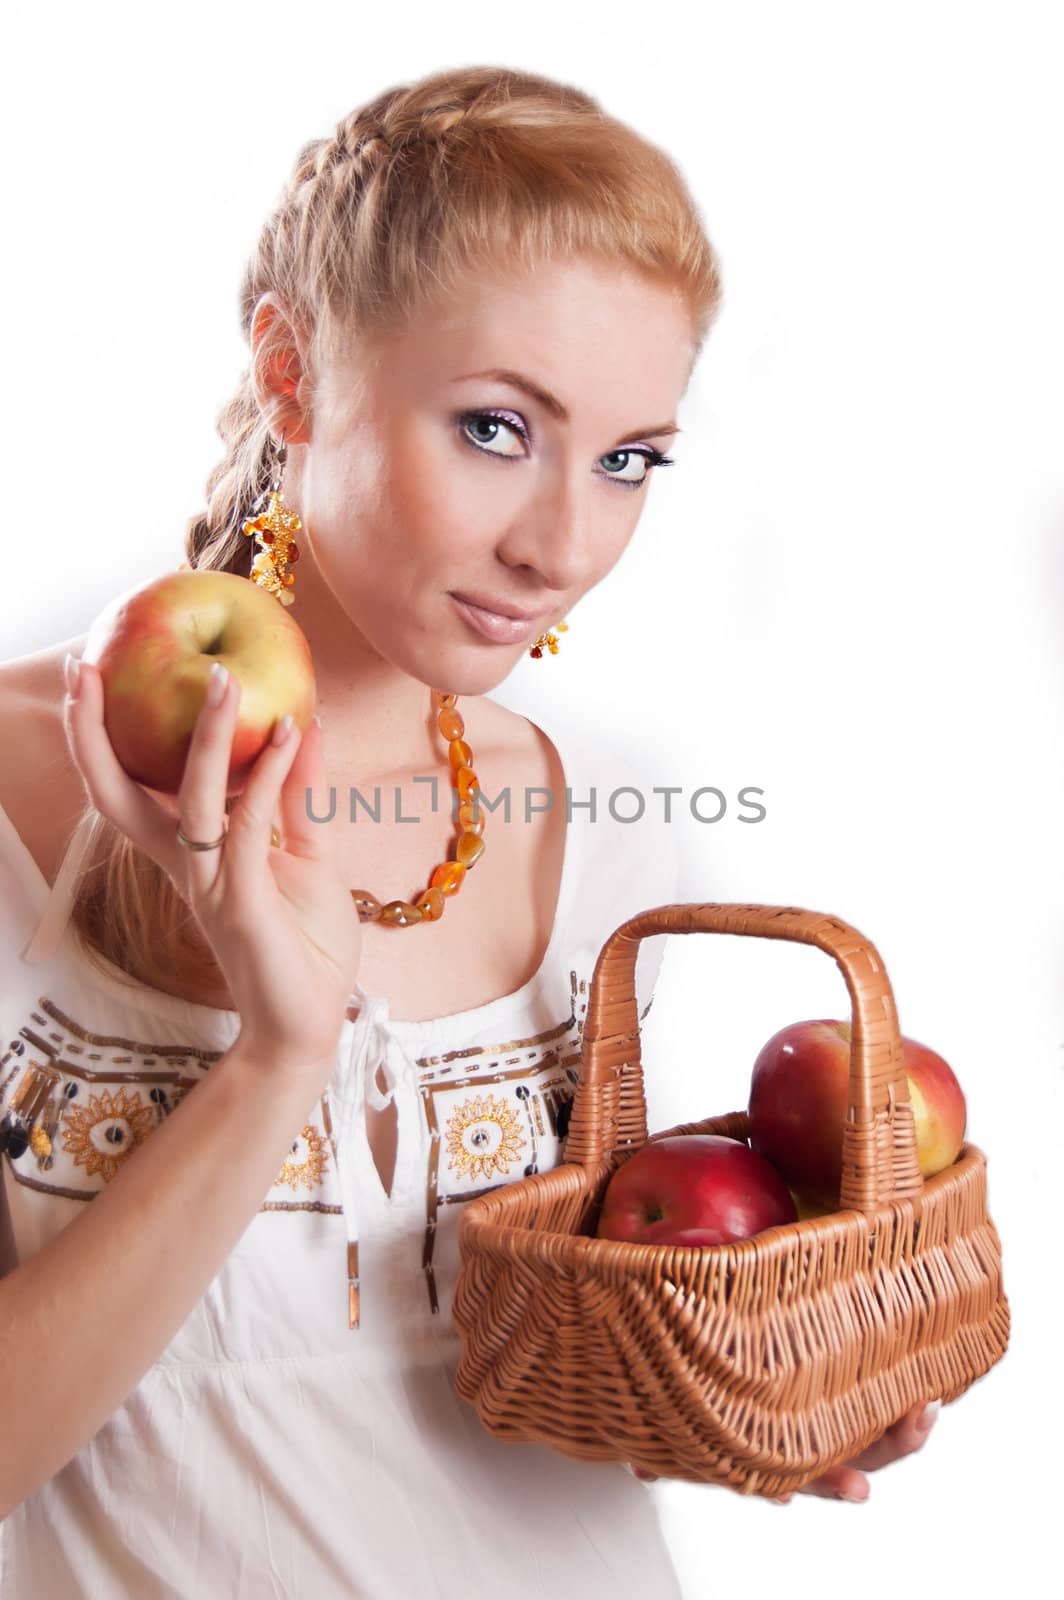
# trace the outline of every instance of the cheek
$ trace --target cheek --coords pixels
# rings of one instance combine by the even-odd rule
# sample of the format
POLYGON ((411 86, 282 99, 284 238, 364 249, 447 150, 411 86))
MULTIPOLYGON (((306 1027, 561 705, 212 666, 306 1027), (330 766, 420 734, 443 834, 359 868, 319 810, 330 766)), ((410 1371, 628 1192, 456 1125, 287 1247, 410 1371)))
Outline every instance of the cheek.
POLYGON ((452 552, 472 547, 497 535, 501 496, 485 491, 465 465, 461 443, 450 436, 445 428, 434 427, 425 429, 409 429, 403 439, 397 441, 391 456, 388 478, 388 493, 393 527, 401 531, 406 548, 452 552))
POLYGON ((636 532, 645 499, 645 490, 637 493, 607 487, 603 494, 612 500, 631 500, 634 504, 622 504, 612 515, 606 516, 608 507, 602 507, 601 528, 601 539, 597 542, 600 553, 600 576, 605 576, 620 559, 636 532))

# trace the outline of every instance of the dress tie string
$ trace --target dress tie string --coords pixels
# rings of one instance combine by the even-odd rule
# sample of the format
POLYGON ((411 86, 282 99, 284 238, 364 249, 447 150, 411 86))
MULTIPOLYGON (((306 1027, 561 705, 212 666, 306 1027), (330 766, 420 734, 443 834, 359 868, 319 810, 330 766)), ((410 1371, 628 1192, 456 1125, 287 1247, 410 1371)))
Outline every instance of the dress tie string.
MULTIPOLYGON (((355 1142, 365 1131, 365 1103, 382 1112, 393 1102, 400 1083, 413 1081, 416 1069, 386 1025, 389 1010, 386 996, 370 996, 357 983, 349 998, 359 1007, 354 1017, 349 1006, 348 1019, 353 1023, 345 1048, 341 1047, 323 1106, 325 1124, 333 1152, 347 1234, 347 1268, 349 1329, 359 1328, 360 1294, 358 1248, 360 1235, 358 1181, 355 1142), (382 1070, 386 1085, 382 1093, 375 1079, 382 1070)), ((393 1187, 399 1175, 397 1159, 393 1187)))

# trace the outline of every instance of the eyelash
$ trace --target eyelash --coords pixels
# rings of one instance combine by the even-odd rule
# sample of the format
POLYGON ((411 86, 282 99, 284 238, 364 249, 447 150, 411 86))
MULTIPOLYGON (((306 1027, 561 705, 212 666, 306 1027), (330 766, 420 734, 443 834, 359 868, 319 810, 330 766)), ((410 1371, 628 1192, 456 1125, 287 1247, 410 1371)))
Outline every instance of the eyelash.
MULTIPOLYGON (((531 442, 528 434, 513 416, 488 410, 462 412, 456 419, 456 425, 460 434, 471 447, 483 455, 494 455, 503 460, 513 460, 518 458, 502 456, 479 445, 465 433, 466 424, 472 421, 492 421, 510 428, 527 444, 531 442)), ((650 477, 650 469, 674 464, 674 459, 651 447, 631 447, 625 446, 605 454, 642 455, 647 463, 647 470, 639 481, 618 478, 615 474, 606 473, 602 475, 624 488, 632 490, 644 487, 650 477)))

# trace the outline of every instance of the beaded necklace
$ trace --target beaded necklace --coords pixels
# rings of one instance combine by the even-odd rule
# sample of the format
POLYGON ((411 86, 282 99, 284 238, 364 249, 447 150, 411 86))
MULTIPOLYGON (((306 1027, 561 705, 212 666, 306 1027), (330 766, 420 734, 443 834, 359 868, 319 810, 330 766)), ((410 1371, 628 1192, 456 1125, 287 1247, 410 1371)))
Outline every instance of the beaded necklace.
MULTIPOLYGON (((465 730, 464 720, 455 708, 458 695, 432 690, 438 732, 447 740, 451 773, 451 787, 458 791, 460 803, 457 809, 455 858, 438 864, 432 871, 428 886, 413 903, 400 898, 382 902, 368 890, 360 888, 350 890, 361 921, 401 927, 439 920, 442 916, 447 898, 458 893, 468 871, 484 852, 484 819, 478 803, 479 785, 473 765, 473 751, 463 737, 465 730)), ((274 827, 271 831, 271 845, 279 847, 282 837, 274 827)))

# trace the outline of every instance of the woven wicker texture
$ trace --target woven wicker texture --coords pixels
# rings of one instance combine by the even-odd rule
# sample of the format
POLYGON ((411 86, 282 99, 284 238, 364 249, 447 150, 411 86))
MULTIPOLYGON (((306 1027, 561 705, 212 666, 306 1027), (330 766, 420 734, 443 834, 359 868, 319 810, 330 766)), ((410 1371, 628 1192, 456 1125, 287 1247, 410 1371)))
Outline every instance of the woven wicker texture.
MULTIPOLYGON (((459 1229, 461 1264, 451 1311, 463 1345, 454 1388, 498 1439, 539 1442, 578 1459, 625 1460, 661 1476, 726 1485, 742 1493, 772 1496, 793 1491, 864 1449, 908 1410, 929 1398, 955 1399, 999 1360, 1007 1347, 1010 1315, 1002 1283, 1000 1242, 986 1205, 986 1156, 967 1142, 952 1167, 926 1181, 921 1177, 892 989, 875 947, 853 927, 831 916, 795 907, 692 902, 648 909, 621 924, 604 943, 592 978, 564 1164, 467 1202, 459 1229), (650 935, 693 932, 749 935, 812 944, 836 959, 853 1006, 849 1109, 844 1132, 841 1206, 836 1213, 774 1228, 734 1244, 709 1247, 647 1246, 594 1238, 602 1199, 613 1171, 648 1141, 635 979, 639 942, 650 935)), ((749 1141, 745 1111, 672 1127, 650 1137, 710 1133, 749 1141)))

